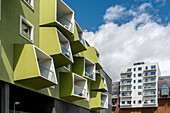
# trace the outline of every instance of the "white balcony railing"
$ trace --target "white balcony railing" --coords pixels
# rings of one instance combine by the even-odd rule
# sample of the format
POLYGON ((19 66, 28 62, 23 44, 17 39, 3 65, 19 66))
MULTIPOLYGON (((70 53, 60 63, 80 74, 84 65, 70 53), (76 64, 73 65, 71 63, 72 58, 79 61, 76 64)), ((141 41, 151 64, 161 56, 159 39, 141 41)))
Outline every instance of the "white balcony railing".
POLYGON ((107 102, 105 100, 101 100, 101 105, 100 103, 101 107, 107 107, 107 102))
POLYGON ((62 13, 58 12, 57 13, 57 21, 61 24, 67 29, 72 32, 72 27, 73 29, 72 25, 73 27, 73 23, 65 17, 62 13))
POLYGON ((88 78, 94 79, 94 73, 88 69, 86 67, 85 69, 85 76, 90 77, 88 78))
POLYGON ((87 95, 86 90, 86 89, 77 85, 74 85, 74 94, 78 95, 79 96, 86 97, 86 93, 87 95))
POLYGON ((39 67, 41 75, 42 76, 50 81, 54 82, 55 84, 56 82, 55 75, 53 71, 50 70, 44 66, 40 64, 39 63, 39 67))
POLYGON ((71 59, 71 54, 68 49, 66 49, 64 45, 60 43, 62 52, 67 58, 71 59))

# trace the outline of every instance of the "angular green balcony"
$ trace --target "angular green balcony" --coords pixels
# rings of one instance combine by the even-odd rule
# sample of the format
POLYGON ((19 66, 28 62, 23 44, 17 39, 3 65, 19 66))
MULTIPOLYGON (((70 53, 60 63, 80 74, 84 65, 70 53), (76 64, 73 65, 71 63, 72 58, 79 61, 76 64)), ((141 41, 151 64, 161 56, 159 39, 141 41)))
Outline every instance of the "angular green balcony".
POLYGON ((82 99, 86 99, 87 95, 87 79, 84 78, 74 73, 69 72, 65 73, 67 72, 61 72, 60 75, 60 87, 59 85, 60 91, 60 97, 64 99, 69 101, 73 101, 82 99))
POLYGON ((72 52, 75 54, 79 52, 81 52, 85 50, 87 50, 87 49, 84 37, 83 36, 83 32, 79 25, 75 22, 74 27, 74 34, 73 35, 68 37, 69 40, 71 45, 72 52))
POLYGON ((69 36, 73 34, 74 32, 74 11, 61 0, 40 0, 40 26, 53 27, 57 27, 65 36, 69 36))
POLYGON ((77 74, 86 78, 90 80, 95 81, 96 78, 95 75, 96 77, 95 72, 95 64, 89 60, 83 57, 74 57, 74 64, 72 64, 72 71, 77 74))
POLYGON ((51 57, 41 50, 35 46, 30 44, 16 44, 14 47, 14 81, 17 83, 30 87, 35 89, 39 89, 55 85, 57 84, 57 79, 52 57, 51 57))
POLYGON ((90 98, 91 99, 90 104, 90 108, 93 110, 107 109, 108 107, 108 95, 105 93, 95 91, 91 91, 90 98))
POLYGON ((55 67, 59 67, 68 65, 72 63, 73 63, 72 53, 71 51, 70 44, 68 40, 57 28, 53 27, 40 27, 40 32, 39 45, 40 49, 41 49, 47 53, 49 55, 53 57, 54 61, 55 67))
POLYGON ((96 73, 96 81, 92 82, 91 83, 91 90, 94 91, 98 91, 107 92, 108 90, 106 80, 104 76, 100 73, 96 73))
POLYGON ((101 69, 102 69, 101 63, 99 59, 99 55, 95 48, 93 47, 87 46, 87 50, 81 53, 81 57, 82 56, 88 59, 94 63, 96 64, 96 70, 101 69))

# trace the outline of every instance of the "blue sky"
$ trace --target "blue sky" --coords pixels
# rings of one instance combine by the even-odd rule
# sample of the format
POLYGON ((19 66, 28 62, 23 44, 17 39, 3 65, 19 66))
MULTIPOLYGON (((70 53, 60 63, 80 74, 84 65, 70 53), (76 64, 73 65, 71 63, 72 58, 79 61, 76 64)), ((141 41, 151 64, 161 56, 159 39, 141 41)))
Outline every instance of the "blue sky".
MULTIPOLYGON (((78 0, 62 0, 71 7, 75 12, 75 18, 83 30, 85 29, 88 30, 96 31, 100 25, 104 23, 103 19, 103 15, 105 14, 107 8, 112 7, 110 6, 120 5, 126 8, 127 9, 134 9, 144 3, 151 3, 153 7, 152 9, 148 8, 147 11, 149 13, 153 15, 155 19, 157 17, 161 18, 161 22, 159 22, 160 24, 167 25, 170 19, 170 0, 84 0, 86 1, 78 0)), ((114 22, 120 25, 125 23, 129 21, 131 18, 132 17, 128 17, 126 18, 118 20, 120 21, 117 20, 114 22)))
POLYGON ((75 18, 83 30, 85 38, 91 46, 95 46, 99 52, 101 56, 102 65, 104 69, 112 79, 114 81, 119 80, 120 76, 120 68, 123 67, 130 66, 136 62, 143 62, 147 63, 158 62, 161 72, 161 76, 165 76, 170 75, 170 23, 170 0, 87 0, 83 1, 79 0, 64 0, 75 12, 75 18))

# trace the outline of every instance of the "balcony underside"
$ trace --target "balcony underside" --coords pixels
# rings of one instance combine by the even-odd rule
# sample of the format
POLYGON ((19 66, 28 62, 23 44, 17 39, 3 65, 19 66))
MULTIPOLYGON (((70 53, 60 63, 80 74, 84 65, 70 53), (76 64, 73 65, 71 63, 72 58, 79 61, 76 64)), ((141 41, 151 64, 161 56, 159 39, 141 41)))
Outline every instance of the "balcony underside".
POLYGON ((46 25, 41 25, 41 27, 56 27, 56 28, 60 30, 58 31, 60 31, 67 37, 73 35, 73 33, 71 32, 66 28, 58 22, 56 21, 49 23, 44 24, 46 25))
POLYGON ((74 63, 64 55, 61 53, 56 55, 51 55, 54 61, 54 63, 55 67, 59 67, 68 65, 74 63))
POLYGON ((73 54, 75 54, 79 52, 81 52, 87 50, 85 46, 78 40, 76 41, 71 41, 70 46, 71 44, 71 49, 73 54))
POLYGON ((23 85, 26 86, 36 89, 40 89, 48 87, 55 85, 57 84, 52 83, 54 82, 48 81, 48 80, 41 77, 36 77, 34 78, 27 79, 21 80, 15 81, 15 82, 23 85))

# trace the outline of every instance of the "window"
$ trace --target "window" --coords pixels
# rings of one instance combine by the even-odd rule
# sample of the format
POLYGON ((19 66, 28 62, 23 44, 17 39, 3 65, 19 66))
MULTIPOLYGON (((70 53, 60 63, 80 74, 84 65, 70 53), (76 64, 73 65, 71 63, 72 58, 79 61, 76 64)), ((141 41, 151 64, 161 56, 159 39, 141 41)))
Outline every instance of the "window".
POLYGON ((160 90, 159 89, 158 94, 160 94, 160 90))
POLYGON ((130 82, 132 81, 127 81, 128 84, 132 83, 130 82))
POLYGON ((144 104, 147 104, 148 102, 148 100, 146 100, 145 99, 144 104))
POLYGON ((117 88, 114 88, 115 93, 117 90, 117 88))
POLYGON ((113 94, 113 97, 117 97, 117 94, 113 94))
POLYGON ((33 43, 33 33, 34 35, 33 31, 34 33, 34 29, 33 25, 24 18, 21 16, 20 17, 20 35, 29 41, 33 43))
POLYGON ((141 83, 143 81, 140 79, 139 78, 138 83, 141 83))
POLYGON ((165 83, 164 82, 163 87, 167 87, 167 84, 165 83))
POLYGON ((136 71, 136 68, 134 68, 134 71, 136 71))
POLYGON ((151 78, 151 81, 156 81, 156 78, 151 78))
POLYGON ((138 67, 138 71, 141 71, 142 69, 142 67, 138 67))
POLYGON ((135 102, 137 101, 133 101, 133 104, 137 103, 135 102))
POLYGON ((140 73, 139 72, 138 77, 141 77, 142 75, 142 73, 140 73))
POLYGON ((136 86, 134 86, 134 89, 136 89, 136 86))
POLYGON ((122 104, 125 104, 125 101, 122 101, 122 104))
POLYGON ((127 90, 131 90, 131 87, 127 87, 127 90))
POLYGON ((143 86, 138 86, 138 89, 141 89, 142 87, 143 86))
POLYGON ((146 71, 145 76, 148 76, 148 73, 146 71))
POLYGON ((134 77, 136 77, 136 74, 134 74, 134 77))
POLYGON ((138 104, 141 104, 141 100, 138 100, 138 104))
POLYGON ((151 72, 151 75, 156 75, 156 72, 151 72))
POLYGON ((131 78, 131 75, 127 75, 127 78, 131 78))
POLYGON ((156 94, 155 91, 151 91, 151 94, 156 94))
POLYGON ((123 90, 124 90, 124 87, 120 88, 123 90))
POLYGON ((30 8, 34 10, 34 0, 23 0, 30 8))
POLYGON ((134 80, 134 83, 136 83, 136 80, 134 80))
POLYGON ((148 70, 148 66, 146 66, 145 69, 148 70))
POLYGON ((154 99, 150 101, 152 102, 150 103, 155 103, 155 99, 154 99))
POLYGON ((145 91, 145 95, 148 95, 148 91, 145 91))
POLYGON ((161 94, 167 94, 167 88, 163 88, 162 90, 161 88, 161 94))
POLYGON ((127 104, 131 104, 131 101, 127 101, 127 104))
POLYGON ((145 79, 145 82, 148 82, 148 79, 145 79))
POLYGON ((152 65, 154 66, 151 66, 151 69, 156 69, 156 65, 152 65))
POLYGON ((138 92, 138 95, 142 95, 142 92, 138 92))
POLYGON ((131 68, 130 68, 126 70, 128 71, 126 72, 131 72, 131 68))

